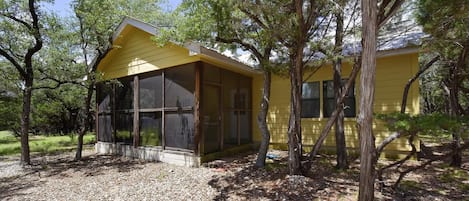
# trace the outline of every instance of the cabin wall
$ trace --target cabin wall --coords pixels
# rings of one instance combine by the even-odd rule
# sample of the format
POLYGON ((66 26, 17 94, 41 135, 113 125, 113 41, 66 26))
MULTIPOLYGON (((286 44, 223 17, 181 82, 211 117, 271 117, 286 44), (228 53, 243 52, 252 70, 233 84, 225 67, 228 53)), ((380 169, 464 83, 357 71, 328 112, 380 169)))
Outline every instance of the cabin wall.
MULTIPOLYGON (((386 113, 399 111, 401 103, 404 87, 407 82, 418 70, 418 53, 409 54, 380 58, 377 60, 376 83, 374 113, 386 113)), ((268 125, 271 132, 271 143, 285 148, 288 140, 287 134, 290 109, 290 85, 287 77, 272 76, 272 88, 270 102, 270 108, 268 118, 268 125)), ((320 114, 319 118, 302 118, 302 128, 303 144, 307 146, 314 144, 326 122, 329 118, 324 118, 323 109, 324 104, 323 97, 324 93, 323 88, 323 81, 332 80, 332 69, 331 64, 323 67, 311 76, 307 71, 305 77, 306 82, 320 81, 320 114)), ((347 148, 358 148, 359 144, 358 134, 356 126, 356 117, 351 118, 345 118, 345 131, 347 148)), ((419 87, 417 81, 411 87, 408 99, 406 112, 412 114, 419 114, 419 87)), ((259 109, 260 96, 262 91, 262 77, 256 77, 253 82, 253 125, 257 125, 256 120, 256 116, 259 109)), ((377 145, 390 133, 385 127, 382 122, 375 120, 373 126, 377 145)), ((406 151, 411 149, 403 138, 387 146, 387 151, 406 151)), ((325 141, 325 147, 335 147, 334 130, 333 128, 325 141)), ((359 78, 356 79, 355 88, 356 116, 359 112, 359 78)), ((342 76, 346 79, 351 72, 352 64, 344 62, 342 76)), ((253 126, 253 141, 261 141, 261 135, 257 126, 253 126)))

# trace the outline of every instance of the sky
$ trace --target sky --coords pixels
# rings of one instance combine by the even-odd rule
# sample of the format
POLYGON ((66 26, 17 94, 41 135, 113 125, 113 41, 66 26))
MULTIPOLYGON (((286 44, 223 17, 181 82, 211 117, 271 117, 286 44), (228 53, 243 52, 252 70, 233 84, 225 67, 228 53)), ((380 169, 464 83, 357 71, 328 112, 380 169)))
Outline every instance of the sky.
MULTIPOLYGON (((49 4, 44 5, 48 8, 53 10, 61 16, 65 17, 68 16, 72 15, 72 11, 70 7, 70 2, 73 0, 55 0, 55 2, 53 5, 49 4)), ((180 4, 182 0, 165 0, 168 2, 162 6, 164 7, 162 8, 167 8, 169 12, 170 11, 173 10, 180 4)))

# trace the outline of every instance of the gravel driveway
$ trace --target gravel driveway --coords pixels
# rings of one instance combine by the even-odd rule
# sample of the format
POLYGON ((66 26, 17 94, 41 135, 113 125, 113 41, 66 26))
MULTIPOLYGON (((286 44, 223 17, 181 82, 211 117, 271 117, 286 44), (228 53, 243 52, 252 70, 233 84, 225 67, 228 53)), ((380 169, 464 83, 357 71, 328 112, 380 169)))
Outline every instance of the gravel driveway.
POLYGON ((52 156, 34 157, 33 165, 22 169, 15 158, 0 158, 0 200, 214 200, 218 191, 209 185, 209 181, 218 174, 214 169, 181 167, 163 163, 150 163, 118 157, 101 155, 96 155, 90 150, 84 152, 84 161, 78 162, 73 162, 73 153, 69 153, 52 156))

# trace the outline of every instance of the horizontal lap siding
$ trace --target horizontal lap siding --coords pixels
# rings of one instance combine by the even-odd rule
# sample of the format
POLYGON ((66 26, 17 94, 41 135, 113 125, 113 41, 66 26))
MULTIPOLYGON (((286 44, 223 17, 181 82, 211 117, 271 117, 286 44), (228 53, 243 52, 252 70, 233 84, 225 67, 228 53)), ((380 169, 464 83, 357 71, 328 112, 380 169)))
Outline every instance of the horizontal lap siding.
POLYGON ((99 68, 102 73, 104 73, 104 77, 107 79, 117 78, 166 68, 194 62, 199 60, 199 56, 189 56, 189 52, 187 49, 174 45, 167 45, 163 47, 159 47, 151 38, 151 35, 143 31, 130 27, 126 27, 126 29, 120 37, 126 38, 123 43, 115 45, 114 49, 110 52, 106 59, 102 61, 99 68))
MULTIPOLYGON (((382 113, 395 112, 400 110, 402 95, 405 84, 417 71, 418 66, 417 54, 402 55, 378 59, 377 66, 375 100, 374 109, 375 113, 382 113)), ((277 76, 273 76, 272 83, 272 89, 270 109, 268 117, 268 124, 272 135, 271 139, 271 143, 287 144, 287 135, 289 115, 290 93, 290 86, 288 78, 282 78, 277 76)), ((302 125, 303 143, 306 145, 313 145, 316 141, 328 118, 302 118, 302 125)), ((358 133, 356 127, 356 118, 346 118, 345 123, 345 127, 346 143, 348 147, 354 148, 358 148, 358 133)), ((409 94, 406 111, 416 115, 419 111, 418 82, 415 82, 412 86, 409 94)), ((332 79, 332 70, 331 66, 326 66, 317 71, 313 76, 309 77, 308 82, 330 80, 332 79)), ((373 127, 376 138, 376 143, 379 144, 384 138, 390 134, 382 122, 375 120, 373 127)), ((410 150, 404 138, 395 142, 388 146, 387 150, 392 150, 403 151, 410 150)), ((335 146, 334 129, 332 129, 327 138, 324 145, 331 146, 335 146)), ((343 78, 348 77, 352 67, 350 64, 346 63, 343 68, 343 78)), ((359 86, 358 77, 355 84, 357 113, 358 116, 359 86)), ((262 79, 255 79, 254 84, 259 92, 262 88, 262 79)), ((254 111, 258 111, 259 107, 259 100, 255 97, 260 95, 253 94, 254 100, 254 111)), ((259 128, 253 127, 255 139, 260 139, 259 128)), ((323 116, 322 112, 323 102, 322 98, 323 94, 321 81, 321 98, 320 102, 321 110, 321 117, 323 116)), ((255 121, 253 125, 258 125, 255 121)), ((309 75, 306 73, 305 77, 309 75)))

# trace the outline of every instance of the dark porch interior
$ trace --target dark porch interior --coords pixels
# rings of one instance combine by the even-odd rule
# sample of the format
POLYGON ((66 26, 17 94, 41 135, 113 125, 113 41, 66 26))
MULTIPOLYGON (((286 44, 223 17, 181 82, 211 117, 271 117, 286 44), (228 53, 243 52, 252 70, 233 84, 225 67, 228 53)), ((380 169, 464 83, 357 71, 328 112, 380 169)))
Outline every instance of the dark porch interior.
POLYGON ((159 147, 164 150, 174 150, 194 153, 196 155, 202 155, 222 151, 228 148, 250 143, 252 139, 252 107, 251 98, 252 82, 250 77, 226 70, 207 63, 197 62, 180 66, 130 76, 100 83, 97 88, 97 121, 98 141, 107 142, 131 144, 135 147, 142 146, 150 146, 159 147))

